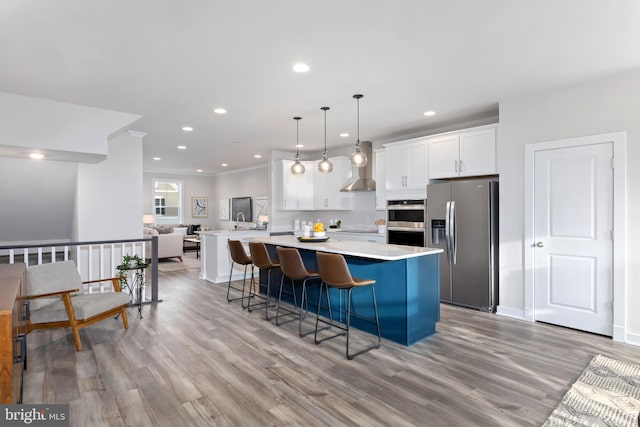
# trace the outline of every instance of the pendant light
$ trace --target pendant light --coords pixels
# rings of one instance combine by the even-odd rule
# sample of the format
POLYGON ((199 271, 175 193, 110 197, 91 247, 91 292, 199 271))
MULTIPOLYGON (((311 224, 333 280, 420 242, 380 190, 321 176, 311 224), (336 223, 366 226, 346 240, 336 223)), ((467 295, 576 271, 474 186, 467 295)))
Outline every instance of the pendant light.
POLYGON ((324 112, 324 150, 322 154, 322 160, 318 164, 318 171, 322 173, 331 173, 333 170, 333 163, 328 160, 328 156, 326 142, 326 112, 331 108, 327 107, 320 107, 324 112))
POLYGON ((294 175, 300 175, 304 174, 305 170, 304 165, 300 162, 300 158, 298 150, 299 142, 299 120, 301 120, 301 117, 295 117, 292 119, 296 120, 296 150, 295 161, 291 168, 291 173, 294 175))
POLYGON ((359 167, 364 167, 367 162, 367 157, 362 150, 362 146, 359 139, 359 100, 364 96, 361 94, 356 94, 352 96, 357 100, 357 140, 355 146, 355 150, 350 156, 350 161, 352 165, 359 167))

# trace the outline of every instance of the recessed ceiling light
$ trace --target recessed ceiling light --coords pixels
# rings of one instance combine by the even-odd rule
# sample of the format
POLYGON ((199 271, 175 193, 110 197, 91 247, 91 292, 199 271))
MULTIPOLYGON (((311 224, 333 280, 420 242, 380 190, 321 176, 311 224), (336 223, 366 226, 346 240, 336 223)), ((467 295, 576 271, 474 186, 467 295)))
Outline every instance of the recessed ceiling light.
POLYGON ((304 63, 298 63, 293 66, 293 69, 295 72, 302 73, 308 72, 310 69, 309 65, 308 65, 304 63))
POLYGON ((159 157, 153 157, 153 160, 158 161, 162 159, 159 157))
POLYGON ((44 155, 40 153, 32 153, 29 155, 31 159, 37 160, 41 160, 44 159, 44 155))
POLYGON ((223 108, 215 108, 214 111, 216 114, 226 114, 227 112, 227 110, 223 108))
POLYGON ((345 138, 350 136, 349 133, 342 133, 338 136, 345 138))
POLYGON ((433 116, 437 113, 434 111, 427 111, 423 114, 426 116, 433 116))
POLYGON ((200 169, 195 170, 199 173, 204 172, 202 171, 204 170, 200 169))
POLYGON ((185 150, 187 147, 183 145, 180 145, 176 147, 181 150, 185 150))
POLYGON ((182 127, 182 130, 186 132, 190 132, 194 130, 194 128, 190 126, 186 126, 182 127))
POLYGON ((222 163, 221 165, 222 167, 226 167, 229 165, 226 163, 222 163))
POLYGON ((302 148, 305 146, 302 144, 296 144, 296 147, 298 148, 302 148))
POLYGON ((258 154, 256 154, 255 153, 254 158, 262 158, 262 155, 258 154))

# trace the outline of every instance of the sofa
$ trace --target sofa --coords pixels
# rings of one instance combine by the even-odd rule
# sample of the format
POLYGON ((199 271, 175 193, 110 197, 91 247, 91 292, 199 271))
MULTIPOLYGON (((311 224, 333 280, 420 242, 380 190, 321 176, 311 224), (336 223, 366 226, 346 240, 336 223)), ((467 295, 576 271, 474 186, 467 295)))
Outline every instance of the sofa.
MULTIPOLYGON (((168 227, 156 227, 158 228, 145 227, 143 232, 144 236, 158 236, 158 259, 169 258, 177 258, 182 262, 183 248, 183 240, 185 236, 181 231, 168 227)), ((146 251, 147 256, 151 257, 151 244, 147 242, 146 251)))

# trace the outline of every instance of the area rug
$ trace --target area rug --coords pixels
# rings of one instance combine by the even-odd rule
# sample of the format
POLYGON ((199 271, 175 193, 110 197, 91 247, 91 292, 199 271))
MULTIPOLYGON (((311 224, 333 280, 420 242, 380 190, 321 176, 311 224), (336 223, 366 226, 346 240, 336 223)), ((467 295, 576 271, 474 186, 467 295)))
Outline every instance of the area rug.
POLYGON ((617 427, 632 426, 638 426, 638 414, 640 410, 640 366, 598 355, 594 357, 577 381, 572 386, 546 421, 543 427, 567 426, 613 426, 617 427))
POLYGON ((158 271, 163 272, 170 272, 183 270, 201 268, 200 259, 193 257, 187 256, 183 256, 183 261, 181 262, 176 258, 172 258, 164 260, 160 260, 158 263, 158 271))

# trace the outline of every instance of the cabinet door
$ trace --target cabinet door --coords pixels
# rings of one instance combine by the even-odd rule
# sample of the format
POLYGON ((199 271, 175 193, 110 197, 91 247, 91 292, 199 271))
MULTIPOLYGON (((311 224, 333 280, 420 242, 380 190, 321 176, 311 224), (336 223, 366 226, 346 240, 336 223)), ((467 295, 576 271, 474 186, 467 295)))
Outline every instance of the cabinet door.
POLYGON ((428 148, 425 140, 407 145, 407 149, 405 189, 421 189, 425 188, 429 178, 428 173, 428 148))
POLYGON ((476 131, 464 132, 460 134, 460 148, 461 176, 471 176, 496 174, 496 128, 490 128, 476 131))
POLYGON ((381 149, 374 152, 374 161, 373 165, 374 171, 374 178, 376 182, 376 210, 386 210, 387 206, 385 186, 385 149, 381 149))
POLYGON ((344 192, 340 192, 340 189, 352 181, 352 169, 348 157, 329 158, 334 166, 333 172, 326 174, 322 173, 317 170, 317 163, 313 168, 314 178, 313 185, 314 199, 314 206, 315 210, 348 210, 352 208, 352 193, 344 192))
POLYGON ((298 180, 293 179, 297 177, 291 174, 291 167, 294 162, 289 160, 282 160, 282 199, 281 208, 284 210, 296 210, 298 207, 298 180))
POLYGON ((433 179, 455 177, 459 175, 459 134, 452 134, 429 139, 428 178, 433 179))
POLYGON ((401 190, 405 189, 406 163, 407 152, 406 146, 385 147, 385 187, 386 191, 401 190))
POLYGON ((302 210, 314 210, 314 189, 313 168, 317 166, 314 162, 306 161, 302 162, 305 167, 305 173, 301 175, 292 175, 297 181, 297 201, 298 199, 297 209, 302 210))

